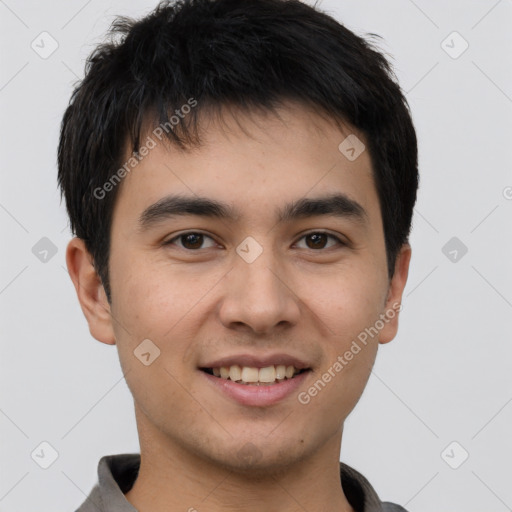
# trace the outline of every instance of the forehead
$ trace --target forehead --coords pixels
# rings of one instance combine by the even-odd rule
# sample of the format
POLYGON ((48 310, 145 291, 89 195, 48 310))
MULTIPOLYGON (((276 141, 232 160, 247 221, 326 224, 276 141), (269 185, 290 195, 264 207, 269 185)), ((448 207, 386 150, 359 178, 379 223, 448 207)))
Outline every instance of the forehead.
POLYGON ((339 125, 309 108, 290 103, 278 110, 278 116, 270 112, 246 113, 235 110, 226 110, 219 116, 203 116, 199 124, 200 144, 184 151, 170 145, 156 136, 154 131, 146 131, 140 142, 151 148, 121 183, 113 218, 122 213, 122 218, 135 222, 148 207, 171 195, 210 198, 229 206, 233 217, 250 219, 283 216, 283 206, 305 198, 325 196, 340 192, 350 200, 359 203, 370 216, 378 215, 378 198, 375 190, 370 156, 367 150, 365 136, 347 124, 339 125))

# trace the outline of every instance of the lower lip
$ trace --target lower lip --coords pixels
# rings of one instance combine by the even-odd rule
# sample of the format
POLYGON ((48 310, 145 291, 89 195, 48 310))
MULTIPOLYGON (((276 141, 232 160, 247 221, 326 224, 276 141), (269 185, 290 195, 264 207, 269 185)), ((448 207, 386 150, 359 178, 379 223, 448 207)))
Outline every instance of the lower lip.
POLYGON ((310 372, 308 371, 302 372, 291 379, 287 379, 270 385, 262 385, 240 384, 233 381, 214 376, 199 370, 202 375, 207 378, 209 382, 222 392, 242 405, 261 407, 274 404, 293 394, 301 385, 305 380, 310 372))

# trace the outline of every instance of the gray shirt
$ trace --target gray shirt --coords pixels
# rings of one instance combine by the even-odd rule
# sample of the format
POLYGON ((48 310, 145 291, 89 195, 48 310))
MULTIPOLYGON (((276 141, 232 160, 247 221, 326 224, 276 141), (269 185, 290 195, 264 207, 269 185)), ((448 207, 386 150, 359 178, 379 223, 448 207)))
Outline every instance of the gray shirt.
MULTIPOLYGON (((138 512, 126 499, 124 494, 131 489, 137 477, 140 464, 140 453, 109 455, 101 458, 98 465, 98 482, 93 488, 89 496, 76 512, 138 512)), ((342 488, 347 499, 356 512, 407 512, 403 507, 389 502, 381 502, 376 492, 366 478, 354 469, 340 461, 340 475, 342 488)))

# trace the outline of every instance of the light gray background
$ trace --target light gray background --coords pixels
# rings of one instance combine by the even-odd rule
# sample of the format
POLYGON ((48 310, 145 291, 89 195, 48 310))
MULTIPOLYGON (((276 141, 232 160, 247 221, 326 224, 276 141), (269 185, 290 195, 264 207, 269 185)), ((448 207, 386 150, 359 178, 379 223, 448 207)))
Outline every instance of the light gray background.
MULTIPOLYGON (((393 56, 396 73, 410 103, 419 139, 421 185, 412 234, 413 258, 398 338, 381 348, 366 391, 346 424, 341 459, 365 474, 382 498, 402 504, 411 512, 512 511, 512 381, 511 377, 512 249, 512 155, 512 1, 324 0, 320 5, 360 35, 374 31, 385 39, 380 48, 393 56), (456 236, 469 250, 454 263, 443 252, 444 245, 456 236), (464 46, 456 31, 470 46, 459 58, 453 58, 464 46), (470 456, 457 470, 449 466, 459 465, 466 450, 470 456)), ((83 76, 84 59, 102 37, 115 14, 141 16, 156 4, 150 0, 126 1, 73 0, 48 2, 0 0, 1 63, 0 68, 0 124, 1 166, 0 221, 2 229, 0 287, 0 307, 2 339, 0 421, 0 512, 75 510, 95 482, 97 461, 105 454, 139 451, 131 396, 121 374, 115 347, 106 346, 91 338, 64 264, 65 247, 70 237, 67 218, 56 187, 56 151, 60 121, 75 80, 83 76), (42 469, 30 456, 43 440, 51 444, 60 456, 48 469, 42 469), (59 48, 45 60, 30 47, 45 30, 58 42, 59 48), (42 237, 49 237, 58 251, 44 263, 31 250, 42 237)))

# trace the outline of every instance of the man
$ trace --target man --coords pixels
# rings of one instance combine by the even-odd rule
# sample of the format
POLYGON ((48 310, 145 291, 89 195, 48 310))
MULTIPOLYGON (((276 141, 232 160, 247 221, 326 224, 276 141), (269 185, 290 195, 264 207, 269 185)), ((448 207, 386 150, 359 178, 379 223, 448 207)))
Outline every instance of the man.
POLYGON ((59 149, 59 179, 75 236, 67 247, 67 265, 92 336, 105 344, 116 344, 126 381, 133 395, 141 453, 104 456, 98 465, 99 483, 78 511, 324 511, 360 512, 403 511, 401 506, 382 502, 364 476, 339 460, 344 422, 362 395, 379 347, 395 338, 411 254, 408 239, 418 183, 416 135, 406 101, 385 58, 368 43, 325 14, 296 0, 184 0, 162 3, 140 22, 121 18, 113 25, 113 40, 97 48, 89 59, 85 77, 74 93, 63 119, 59 149))

